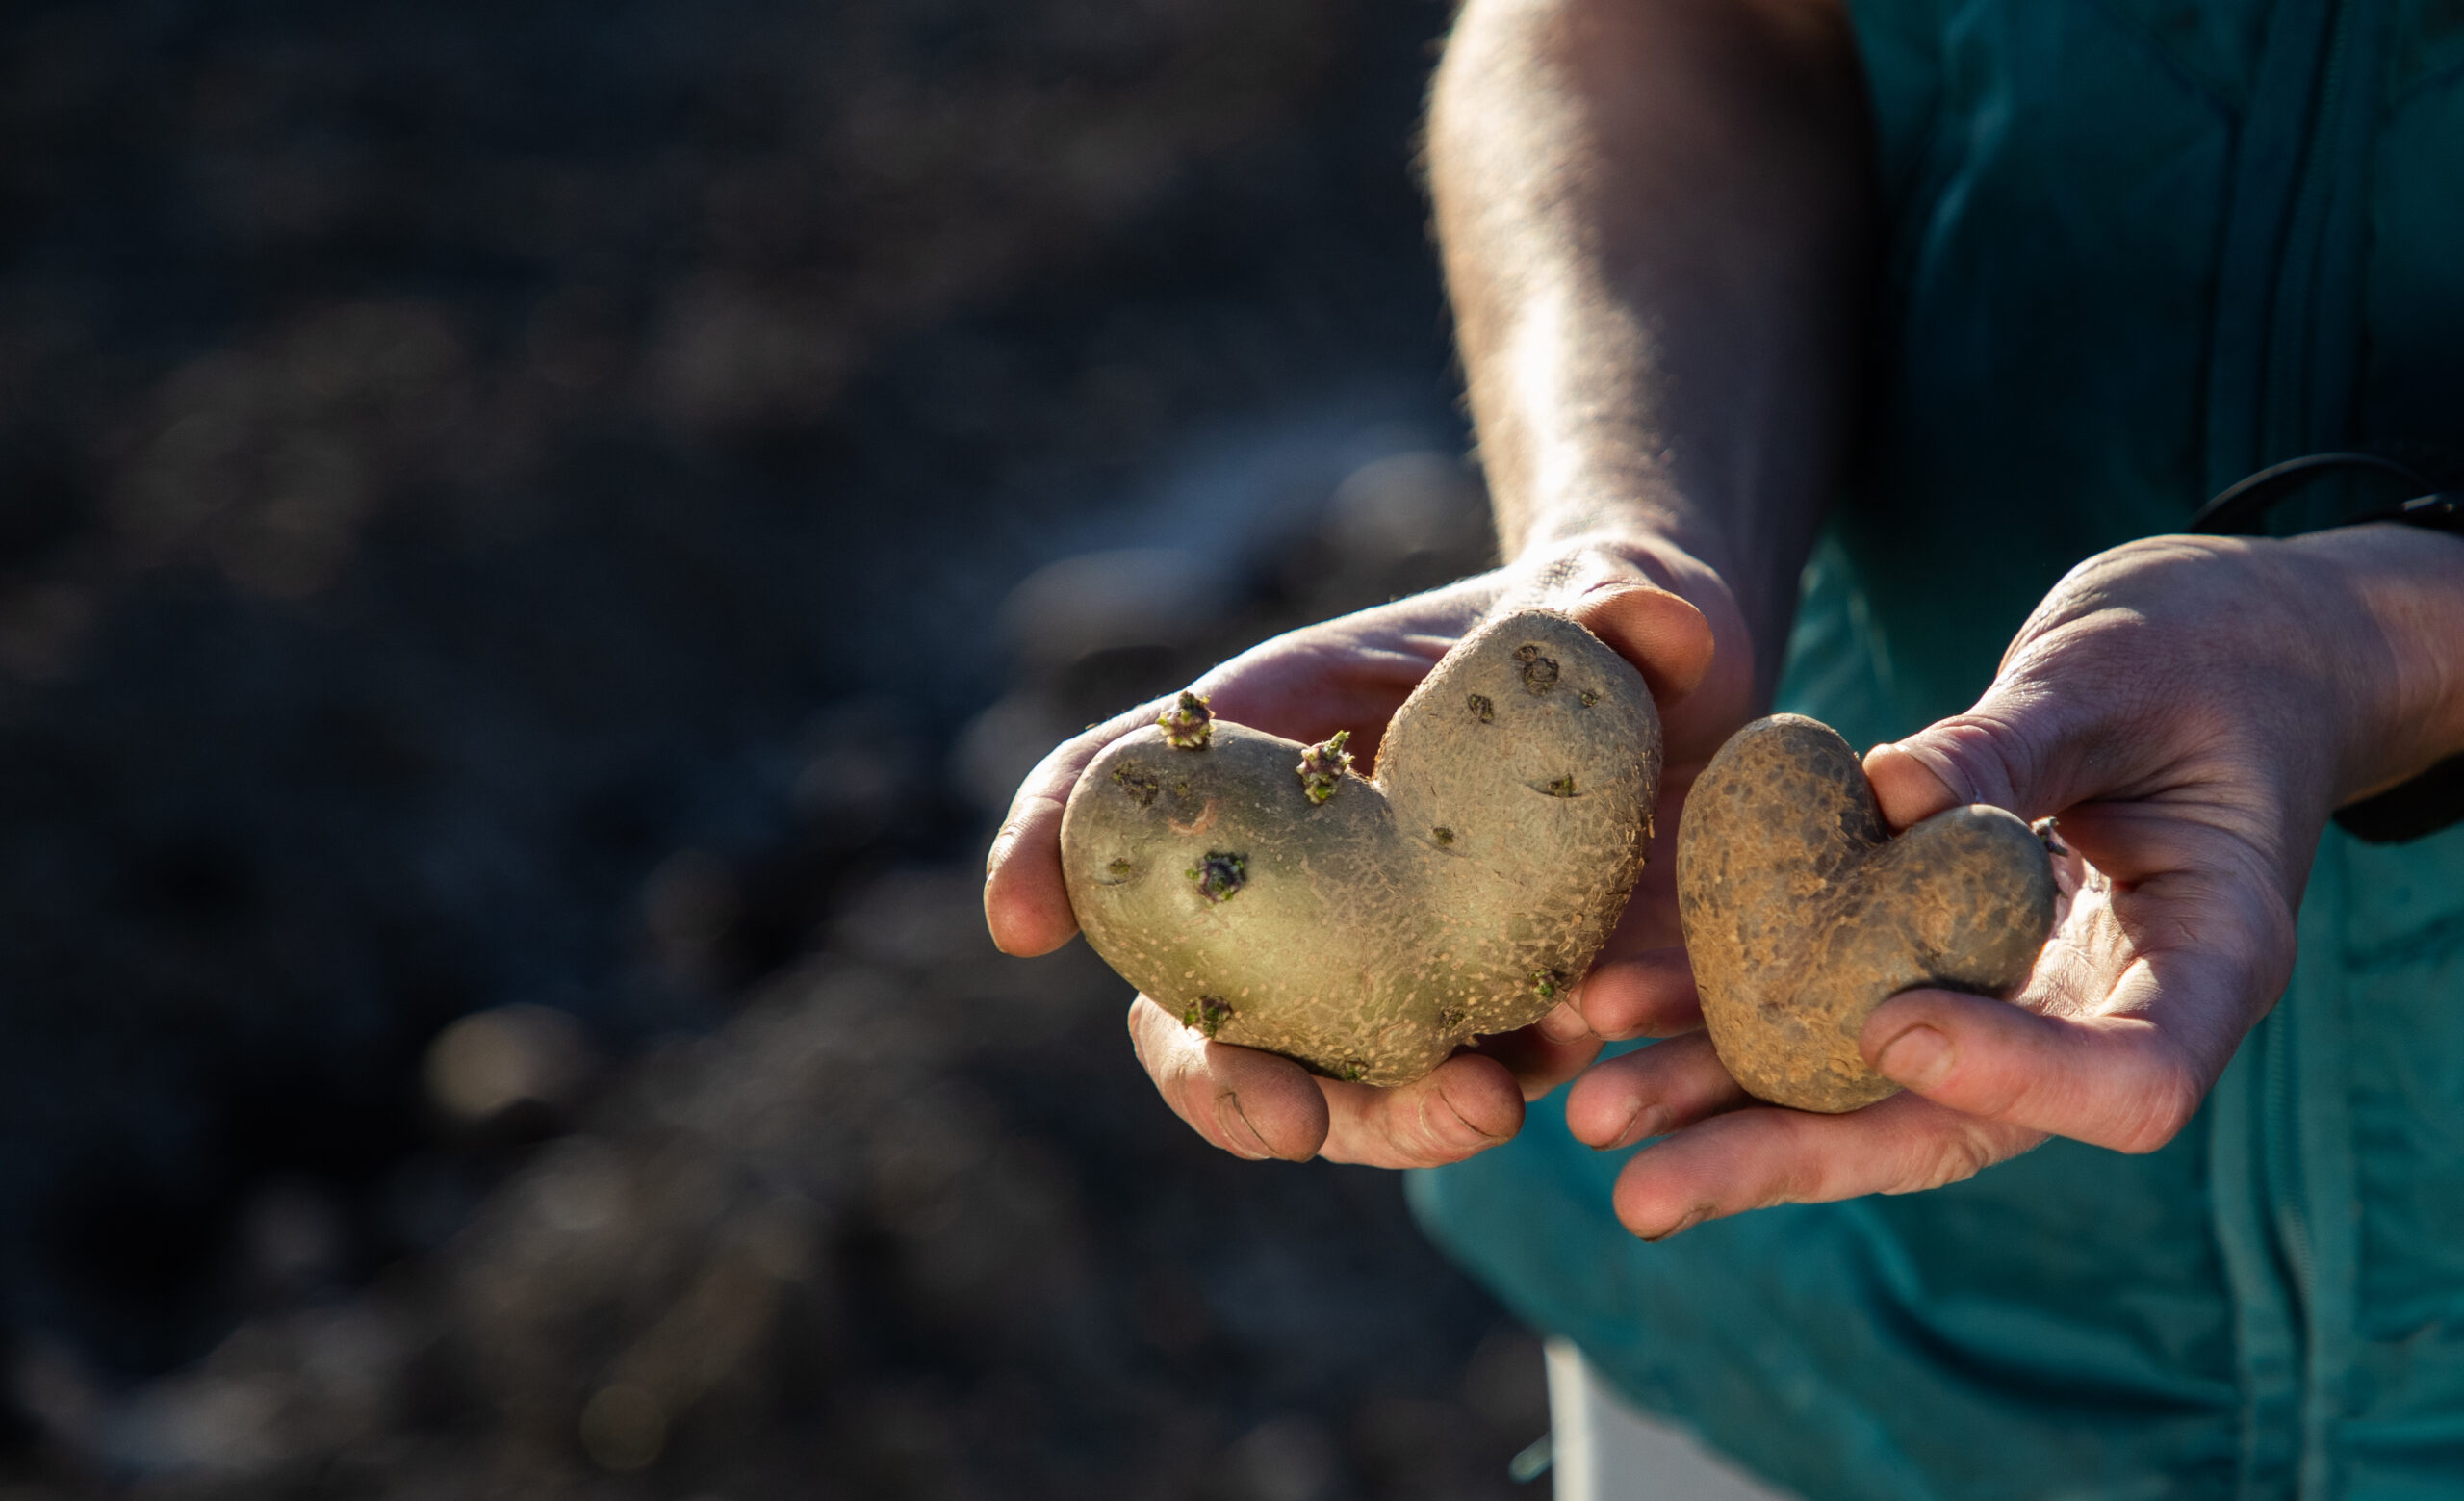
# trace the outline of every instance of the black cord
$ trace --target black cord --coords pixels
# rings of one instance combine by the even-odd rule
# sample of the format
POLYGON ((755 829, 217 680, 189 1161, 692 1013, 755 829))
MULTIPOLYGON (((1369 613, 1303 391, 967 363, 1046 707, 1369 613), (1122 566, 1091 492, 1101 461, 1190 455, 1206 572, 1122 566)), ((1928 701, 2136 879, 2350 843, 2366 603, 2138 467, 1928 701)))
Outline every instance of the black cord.
POLYGON ((2464 492, 2439 490, 2411 467, 2384 456, 2357 452, 2340 452, 2303 455, 2264 468, 2216 495, 2187 523, 2186 531, 2209 534, 2261 534, 2269 512, 2323 478, 2360 471, 2394 477, 2417 493, 2413 499, 2338 522, 2338 526, 2388 522, 2464 531, 2464 492))

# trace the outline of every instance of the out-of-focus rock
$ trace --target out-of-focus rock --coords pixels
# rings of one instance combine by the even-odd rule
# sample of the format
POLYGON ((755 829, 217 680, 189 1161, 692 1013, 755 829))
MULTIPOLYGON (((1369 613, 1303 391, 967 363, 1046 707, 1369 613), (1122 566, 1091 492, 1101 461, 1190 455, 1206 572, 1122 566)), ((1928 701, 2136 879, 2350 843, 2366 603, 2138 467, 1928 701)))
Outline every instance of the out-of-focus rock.
POLYGON ((232 1501, 268 1492, 325 1496, 766 1494, 760 1476, 837 1475, 859 1495, 1180 1494, 1221 1501, 1502 1496, 1508 1440, 1490 1438, 1449 1394, 1505 1379, 1461 1368, 1462 1333, 1396 1292, 1397 1268, 1434 1256, 1403 1225, 1386 1176, 1235 1163, 1194 1141, 1153 1097, 1117 1036, 1121 989, 1095 963, 993 961, 1014 981, 1084 993, 1041 1032, 1004 1024, 1022 1003, 936 977, 981 963, 960 932, 971 873, 954 867, 882 882, 832 930, 835 949, 774 979, 719 1033, 659 1048, 586 1109, 578 1128, 522 1159, 448 1244, 369 1294, 247 1322, 198 1366, 116 1394, 65 1358, 18 1361, 19 1402, 65 1450, 183 1501, 232 1501), (1393 1391, 1352 1416, 1308 1405, 1322 1383, 1357 1390, 1364 1363, 1393 1391))
POLYGON ((640 912, 655 963, 667 978, 682 990, 706 990, 727 978, 724 946, 739 918, 740 900, 735 875, 727 862, 710 851, 694 849, 677 852, 654 867, 643 888, 640 912))
POLYGON ((572 1016, 550 1008, 524 1004, 498 1008, 462 1018, 447 1027, 428 1048, 424 1073, 430 1100, 449 1118, 468 1125, 482 1125, 526 1102, 556 1109, 572 1107, 592 1071, 592 1056, 585 1032, 572 1016))
POLYGON ((1024 778, 1046 754, 1086 727, 1083 722, 1072 722, 1046 692, 1029 688, 1002 698, 970 719, 957 739, 951 758, 952 774, 973 806, 985 814, 997 815, 1007 810, 1024 778))
POLYGON ((350 1235, 336 1199, 314 1181, 288 1176, 260 1185, 242 1205, 240 1217, 242 1269, 258 1302, 279 1304, 335 1284, 346 1270, 350 1235))
POLYGON ((1184 646, 1203 636, 1231 599, 1232 583, 1220 565, 1176 548, 1138 548, 1091 553, 1062 559, 1033 572, 1013 590, 999 611, 1001 623, 1030 672, 1055 672, 1098 652, 1184 646))
POLYGON ((116 1404, 96 1430, 94 1458, 123 1476, 146 1480, 184 1480, 220 1495, 222 1486, 249 1487, 316 1467, 398 1420, 412 1341, 395 1311, 373 1299, 354 1306, 309 1310, 243 1326, 193 1370, 142 1385, 116 1404))
POLYGON ((7 1390, 15 1407, 42 1432, 72 1453, 90 1455, 103 1451, 102 1426, 110 1413, 109 1398, 101 1379, 77 1349, 55 1337, 26 1339, 10 1361, 7 1390))
POLYGON ((393 1166, 376 1188, 372 1201, 374 1223, 391 1241, 407 1251, 423 1253, 437 1250, 461 1229, 487 1186, 477 1166, 459 1154, 442 1150, 413 1153, 393 1166))
POLYGON ((431 303, 370 300, 319 309, 259 347, 204 356, 163 384, 111 498, 111 518, 128 553, 143 562, 212 561, 244 589, 279 598, 305 598, 334 583, 383 494, 389 472, 433 463, 439 436, 464 420, 459 404, 468 399, 462 341, 446 311, 431 303))
POLYGON ((908 869, 887 873, 836 916, 833 933, 842 950, 870 960, 920 969, 998 956, 983 920, 980 879, 964 869, 908 869))
POLYGON ((1302 567, 1299 588, 1314 613, 1336 613, 1431 588, 1495 564, 1496 549, 1484 485, 1460 456, 1427 450, 1409 450, 1373 459, 1350 473, 1330 498, 1314 551, 1296 552, 1294 560, 1302 567))
POLYGON ((796 811, 813 826, 823 842, 833 849, 852 849, 882 836, 903 818, 912 817, 932 803, 923 785, 933 774, 932 760, 907 711, 892 700, 871 696, 834 706, 808 724, 800 738, 804 759, 792 784, 796 811))
POLYGON ((1381 564, 1402 561, 1418 554, 1462 555, 1493 546, 1485 488, 1459 455, 1419 449, 1373 460, 1352 473, 1336 490, 1329 504, 1326 526, 1330 540, 1347 557, 1381 564))
POLYGON ((665 1445, 669 1417, 657 1399, 639 1385, 618 1382, 599 1388, 584 1405, 578 1422, 579 1440, 588 1456, 604 1469, 621 1472, 637 1471, 655 1462, 665 1445))
MULTIPOLYGON (((0 13, 11 79, 0 168, 13 253, 0 282, 0 793, 13 1029, 0 1067, 15 1155, 0 1195, 14 1418, 38 1437, 0 1458, 9 1501, 128 1492, 145 1501, 749 1498, 806 1493, 1044 1501, 1248 1491, 1421 1501, 1504 1485, 1481 1425, 1405 1483, 1377 1479, 1364 1401, 1445 1403, 1494 1307, 1415 1236, 1386 1176, 1224 1159, 1171 1120, 1122 1041, 1123 988, 1082 946, 1026 965, 989 951, 949 726, 1014 688, 1002 755, 1041 749, 1272 631, 1372 598, 1288 587, 1287 546, 1411 557, 1418 512, 1378 500, 1321 537, 1328 496, 1365 459, 1449 439, 1437 298, 1402 161, 1443 8, 1432 0, 859 0, 583 14, 438 0, 418 13, 220 7, 168 28, 125 3, 0 13), (1064 589, 1012 683, 993 607, 1029 559, 1141 542, 1182 555, 1171 597, 1092 625, 1064 589)), ((997 804, 1024 766, 968 777, 997 804)))

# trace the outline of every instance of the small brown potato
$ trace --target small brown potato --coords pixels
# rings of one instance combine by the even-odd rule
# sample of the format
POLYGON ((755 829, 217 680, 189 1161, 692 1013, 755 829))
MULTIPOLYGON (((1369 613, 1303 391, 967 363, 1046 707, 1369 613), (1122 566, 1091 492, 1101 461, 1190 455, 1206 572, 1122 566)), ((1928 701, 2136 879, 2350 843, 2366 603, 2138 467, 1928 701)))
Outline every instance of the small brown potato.
POLYGON ((2052 928, 2056 893, 2048 853, 2025 821, 1985 804, 1951 809, 1890 838, 1857 755, 1837 733, 1810 717, 1783 714, 1751 723, 1730 739, 1689 789, 1680 839, 1677 872, 1681 920, 1710 1039, 1723 1065, 1746 1091, 1766 1101, 1827 1114, 1852 1110, 1895 1094, 1899 1087, 1866 1067, 1858 1043, 1864 1021, 1883 1000, 1912 988, 1938 987, 2007 998, 2024 983, 2052 928))
POLYGON ((1556 612, 1526 609, 1487 624, 1441 660, 1392 719, 1372 779, 1351 771, 1339 742, 1313 747, 1216 719, 1190 694, 1158 724, 1113 743, 1086 770, 1066 804, 1062 836, 1064 868, 1075 913, 1094 950, 1140 990, 1211 1038, 1283 1054, 1327 1075, 1390 1086, 1422 1077, 1471 1038, 1536 1022, 1585 970, 1620 917, 1643 862, 1662 761, 1657 714, 1639 672, 1583 627, 1556 612))

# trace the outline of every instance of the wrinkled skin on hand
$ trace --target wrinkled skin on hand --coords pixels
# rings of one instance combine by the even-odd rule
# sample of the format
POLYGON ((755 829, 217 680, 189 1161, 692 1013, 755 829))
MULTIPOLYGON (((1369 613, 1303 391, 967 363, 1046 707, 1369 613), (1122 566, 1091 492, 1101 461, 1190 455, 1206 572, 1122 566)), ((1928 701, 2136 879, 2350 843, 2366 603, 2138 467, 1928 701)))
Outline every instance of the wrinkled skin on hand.
POLYGON ((1664 1137, 1630 1161, 1615 1191, 1619 1217, 1636 1234, 1659 1239, 1702 1221, 1769 1204, 1920 1190, 1961 1179, 2057 1134, 2130 1152, 2154 1151, 2184 1127, 2246 1034, 2275 1002, 2294 962, 2296 909, 2329 810, 2387 777, 2371 745, 2388 738, 2380 690, 2394 647, 2358 603, 2349 553, 2403 540, 2354 538, 2377 528, 2288 542, 2158 537, 2098 555, 2066 576, 2020 631, 1990 688, 1973 709, 1864 759, 1886 819, 1900 828, 1960 803, 1992 803, 2031 819, 2059 815, 2061 911, 2054 936, 2015 1005, 1939 991, 1910 991, 1877 1008, 1859 1039, 1866 1061, 1908 1092, 1846 1116, 1817 1116, 1761 1106, 1746 1098, 1697 1035, 1609 1061, 1578 1080, 1569 1098, 1568 1120, 1578 1137, 1602 1148, 1664 1137))
MULTIPOLYGON (((1485 610, 1529 600, 1567 609, 1637 663, 1660 702, 1670 748, 1653 861, 1615 940, 1567 1002, 1537 1025, 1454 1058, 1420 1083, 1392 1091, 1314 1078, 1281 1059, 1210 1043, 1142 999, 1130 1016, 1138 1051, 1172 1108, 1211 1142, 1241 1154, 1409 1166, 1453 1161, 1508 1138, 1525 1102, 1577 1074, 1566 1115, 1578 1138, 1605 1149, 1659 1138, 1627 1163, 1615 1192, 1620 1219, 1647 1239, 1763 1205, 1924 1190, 1961 1179, 2057 1134, 2135 1153, 2156 1150, 2176 1135, 2290 975, 2295 914, 2328 812, 2426 766, 2419 724, 2432 720, 2418 686, 2447 678, 2365 603, 2373 571, 2392 576, 2421 541, 2382 526, 2273 541, 2160 536, 2098 555, 2066 576, 2027 622, 1976 707, 1864 758, 1884 816, 1897 828, 1969 802, 2059 820, 2059 915, 2053 938, 2015 1004, 1941 991, 1910 991, 1877 1008, 1860 1037, 1865 1059, 1906 1092, 1868 1108, 1829 1117, 1760 1105, 1744 1095, 1710 1051, 1678 935, 1670 858, 1691 777, 1754 707, 1751 660, 1732 596, 1703 569, 1669 550, 1574 550, 1267 642, 1201 682, 1226 714, 1301 740, 1354 726, 1367 740, 1423 673, 1485 610), (1670 1039, 1582 1072, 1605 1038, 1670 1039)), ((1137 709, 1055 751, 1023 788, 993 851, 986 901, 996 938, 1016 954, 1057 948, 1073 931, 1058 868, 1056 827, 1069 785, 1102 743, 1152 719, 1161 704, 1137 709)))
MULTIPOLYGON (((1700 1024, 1677 935, 1671 854, 1685 785, 1752 707, 1752 655, 1737 606, 1712 572, 1665 543, 1578 545, 1532 554, 1502 570, 1274 638, 1210 672, 1194 686, 1220 717, 1309 744, 1349 729, 1353 753, 1370 764, 1388 717, 1455 641, 1494 613, 1534 604, 1567 612, 1635 663, 1661 711, 1668 757, 1650 864, 1617 932, 1578 995, 1538 1024, 1460 1052, 1420 1081, 1391 1090, 1314 1076, 1283 1058, 1209 1041, 1142 996, 1128 1018, 1137 1051, 1169 1106, 1211 1143, 1241 1155, 1410 1166, 1456 1161, 1507 1139, 1520 1127, 1525 1103, 1572 1076, 1597 1054, 1603 1036, 1660 1035, 1700 1024)), ((1057 748, 1024 782, 988 857, 986 905, 994 939, 1010 953, 1035 955, 1062 945, 1075 931, 1060 867, 1059 828, 1070 787, 1106 744, 1154 721, 1167 700, 1125 712, 1057 748)))

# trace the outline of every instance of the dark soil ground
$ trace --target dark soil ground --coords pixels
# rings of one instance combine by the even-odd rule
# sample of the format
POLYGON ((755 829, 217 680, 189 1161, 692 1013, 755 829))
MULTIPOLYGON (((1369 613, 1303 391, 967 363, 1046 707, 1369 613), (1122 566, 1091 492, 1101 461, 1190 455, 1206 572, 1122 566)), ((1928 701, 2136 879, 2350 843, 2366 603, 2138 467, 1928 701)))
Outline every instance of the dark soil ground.
POLYGON ((1476 568, 1485 556, 1409 152, 1438 0, 718 0, 688 6, 27 1, 0 15, 0 1262, 11 1495, 1426 1498, 1508 1494, 1507 1459, 1545 1429, 1536 1347, 1416 1236, 1387 1176, 1222 1159, 1183 1132, 1143 1084, 1119 1027, 1126 990, 1085 952, 1006 961, 981 937, 975 869, 1002 790, 1049 741, 1270 631, 1476 568))

